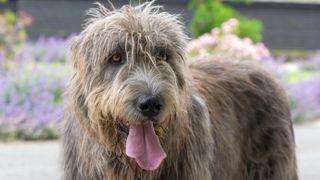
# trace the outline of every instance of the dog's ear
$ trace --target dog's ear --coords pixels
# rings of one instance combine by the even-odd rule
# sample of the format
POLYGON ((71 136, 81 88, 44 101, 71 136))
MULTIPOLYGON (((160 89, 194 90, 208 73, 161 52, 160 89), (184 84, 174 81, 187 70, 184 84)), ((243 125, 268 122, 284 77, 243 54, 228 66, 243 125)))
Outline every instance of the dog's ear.
POLYGON ((80 35, 76 36, 74 36, 70 41, 68 56, 68 60, 72 66, 72 68, 77 75, 77 78, 79 78, 79 83, 82 84, 84 83, 85 79, 85 77, 91 69, 89 64, 86 60, 87 56, 86 56, 85 52, 88 51, 87 46, 87 44, 82 42, 81 39, 80 35))
POLYGON ((72 37, 69 41, 69 44, 68 59, 73 66, 74 68, 78 68, 79 67, 79 63, 80 59, 79 61, 80 56, 78 51, 79 47, 80 44, 78 39, 80 38, 77 36, 72 37))

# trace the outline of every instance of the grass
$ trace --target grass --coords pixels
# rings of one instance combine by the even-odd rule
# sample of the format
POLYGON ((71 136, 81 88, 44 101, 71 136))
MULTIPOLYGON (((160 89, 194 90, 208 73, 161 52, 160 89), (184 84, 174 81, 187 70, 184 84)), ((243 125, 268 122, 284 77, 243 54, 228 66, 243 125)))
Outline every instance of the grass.
POLYGON ((306 50, 288 49, 273 49, 272 51, 271 49, 271 54, 276 57, 286 57, 288 61, 293 61, 299 59, 297 60, 308 59, 315 53, 314 51, 306 50))
POLYGON ((37 130, 19 129, 14 130, 10 128, 6 127, 0 127, 0 142, 7 142, 16 140, 31 141, 53 140, 54 140, 59 138, 59 132, 56 130, 52 128, 42 128, 37 130))

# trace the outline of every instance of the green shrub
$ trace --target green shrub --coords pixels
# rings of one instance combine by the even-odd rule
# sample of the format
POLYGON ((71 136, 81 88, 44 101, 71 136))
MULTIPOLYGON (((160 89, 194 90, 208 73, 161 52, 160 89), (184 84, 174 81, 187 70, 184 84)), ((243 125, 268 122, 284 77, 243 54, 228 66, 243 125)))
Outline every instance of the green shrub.
POLYGON ((262 34, 263 28, 263 24, 261 21, 254 19, 250 19, 246 17, 242 16, 240 16, 238 17, 240 22, 239 25, 239 31, 237 35, 242 38, 246 37, 250 38, 253 42, 261 42, 263 38, 262 34))
POLYGON ((246 17, 239 14, 236 10, 229 6, 223 4, 218 0, 192 0, 189 6, 194 12, 194 17, 191 21, 189 25, 189 29, 194 37, 198 37, 203 34, 209 32, 216 27, 220 27, 222 23, 232 18, 236 18, 240 20, 239 28, 237 31, 237 35, 242 38, 247 37, 251 39, 255 42, 260 42, 262 39, 262 34, 263 26, 262 22, 256 19, 246 17))

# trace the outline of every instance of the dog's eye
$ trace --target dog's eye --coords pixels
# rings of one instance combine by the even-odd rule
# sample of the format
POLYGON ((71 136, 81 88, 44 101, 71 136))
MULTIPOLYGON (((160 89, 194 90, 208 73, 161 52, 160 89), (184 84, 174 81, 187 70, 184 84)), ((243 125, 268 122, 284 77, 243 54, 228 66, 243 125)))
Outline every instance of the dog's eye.
POLYGON ((120 62, 121 60, 121 56, 118 54, 116 54, 112 56, 112 61, 115 62, 120 62))
POLYGON ((161 51, 157 53, 155 57, 157 61, 167 61, 169 59, 168 55, 164 52, 161 51))
POLYGON ((109 58, 111 59, 109 59, 111 63, 116 64, 122 64, 126 61, 125 60, 121 54, 117 53, 115 54, 114 54, 109 58))

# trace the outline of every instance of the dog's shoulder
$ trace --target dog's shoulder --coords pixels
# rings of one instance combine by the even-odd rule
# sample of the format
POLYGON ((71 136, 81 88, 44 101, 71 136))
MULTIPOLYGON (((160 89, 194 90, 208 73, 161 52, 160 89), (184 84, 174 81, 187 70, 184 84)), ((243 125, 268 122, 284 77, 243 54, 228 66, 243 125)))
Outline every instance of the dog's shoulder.
POLYGON ((282 100, 283 102, 286 101, 286 95, 280 83, 268 70, 257 63, 252 61, 238 61, 224 60, 202 59, 190 61, 188 65, 191 73, 192 82, 200 94, 204 94, 208 99, 208 93, 212 96, 214 101, 218 96, 224 99, 234 97, 233 99, 241 99, 241 97, 249 99, 254 97, 254 99, 261 99, 258 101, 266 103, 275 96, 282 100))
POLYGON ((270 84, 275 85, 276 80, 272 74, 265 68, 260 64, 256 62, 243 60, 244 61, 232 60, 221 60, 206 58, 191 60, 188 62, 188 66, 191 72, 192 77, 195 79, 203 79, 207 82, 216 83, 226 83, 239 84, 244 85, 243 82, 248 86, 261 86, 265 84, 270 84))

